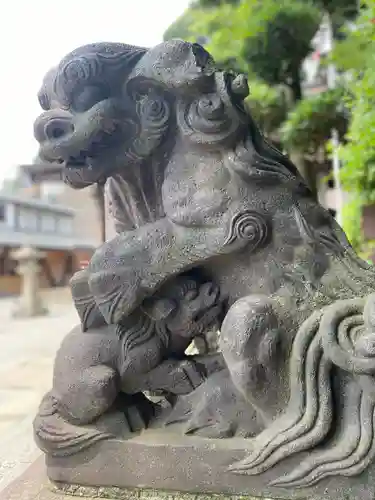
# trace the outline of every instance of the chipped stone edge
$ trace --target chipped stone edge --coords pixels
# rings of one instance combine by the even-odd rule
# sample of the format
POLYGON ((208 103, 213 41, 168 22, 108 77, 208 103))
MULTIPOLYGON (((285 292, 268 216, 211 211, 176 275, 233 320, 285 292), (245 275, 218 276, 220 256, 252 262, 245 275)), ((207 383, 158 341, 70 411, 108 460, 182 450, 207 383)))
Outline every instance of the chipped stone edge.
MULTIPOLYGON (((195 494, 180 492, 168 492, 159 490, 145 489, 141 488, 137 489, 128 489, 113 487, 94 487, 74 485, 62 483, 50 482, 50 488, 55 493, 69 495, 77 497, 92 499, 101 498, 111 500, 133 500, 137 499, 142 500, 259 500, 261 497, 247 496, 212 494, 195 494)), ((263 500, 272 500, 274 499, 262 497, 263 500)))

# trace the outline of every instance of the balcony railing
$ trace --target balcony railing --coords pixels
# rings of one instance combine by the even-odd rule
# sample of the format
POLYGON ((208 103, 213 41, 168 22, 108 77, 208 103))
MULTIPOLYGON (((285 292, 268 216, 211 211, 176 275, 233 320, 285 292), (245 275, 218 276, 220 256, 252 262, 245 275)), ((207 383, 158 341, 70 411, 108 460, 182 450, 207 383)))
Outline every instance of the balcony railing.
POLYGON ((27 244, 36 246, 42 248, 69 248, 83 246, 93 246, 81 240, 78 234, 74 234, 74 226, 73 221, 75 212, 72 209, 55 204, 51 204, 38 200, 33 199, 29 200, 6 195, 0 195, 0 245, 17 246, 27 244))

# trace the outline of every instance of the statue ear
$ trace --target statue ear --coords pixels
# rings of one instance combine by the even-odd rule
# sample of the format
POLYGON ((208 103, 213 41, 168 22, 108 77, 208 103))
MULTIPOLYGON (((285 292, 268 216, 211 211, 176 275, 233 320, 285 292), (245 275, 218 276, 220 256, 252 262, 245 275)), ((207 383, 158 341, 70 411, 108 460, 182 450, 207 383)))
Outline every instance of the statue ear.
POLYGON ((168 317, 176 308, 176 304, 172 300, 168 299, 158 299, 150 298, 152 299, 147 299, 143 302, 142 307, 143 311, 154 321, 159 321, 164 319, 168 317))

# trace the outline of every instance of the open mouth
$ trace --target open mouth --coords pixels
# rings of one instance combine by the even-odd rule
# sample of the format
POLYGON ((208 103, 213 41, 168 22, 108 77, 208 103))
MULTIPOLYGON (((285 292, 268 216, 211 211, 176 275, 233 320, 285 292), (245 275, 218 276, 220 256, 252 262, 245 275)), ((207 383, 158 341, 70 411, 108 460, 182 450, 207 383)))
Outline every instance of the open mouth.
POLYGON ((95 183, 104 184, 107 178, 113 175, 115 169, 113 159, 119 147, 121 147, 124 140, 120 127, 117 127, 110 133, 103 131, 98 131, 90 140, 87 148, 78 152, 77 154, 66 156, 58 160, 58 163, 62 164, 64 171, 63 176, 66 183, 75 188, 82 188, 95 183))
POLYGON ((122 128, 119 124, 114 124, 112 131, 102 130, 95 132, 87 142, 86 147, 80 151, 77 155, 69 156, 67 163, 73 168, 78 168, 87 165, 87 159, 92 158, 103 158, 107 155, 111 155, 112 151, 116 150, 123 143, 125 139, 122 128))
POLYGON ((105 175, 105 163, 102 168, 100 168, 92 163, 92 159, 84 154, 77 157, 70 157, 66 160, 62 161, 63 167, 63 179, 65 183, 76 189, 80 189, 96 183, 99 184, 105 184, 106 180, 109 175, 105 175))
POLYGON ((81 154, 77 157, 69 157, 68 160, 62 161, 60 162, 64 164, 64 168, 71 170, 86 168, 88 166, 87 163, 87 156, 83 154, 81 154))
POLYGON ((107 179, 111 174, 105 171, 105 165, 100 169, 91 165, 90 158, 82 159, 72 158, 63 163, 64 167, 63 172, 63 179, 66 184, 76 189, 81 189, 94 184, 99 184, 104 185, 107 179))
MULTIPOLYGON (((121 146, 131 130, 125 130, 123 112, 119 108, 117 101, 107 99, 96 104, 81 116, 74 116, 61 110, 51 110, 44 113, 37 119, 34 125, 34 136, 41 145, 39 156, 49 162, 58 162, 64 164, 68 170, 77 169, 91 169, 95 166, 99 166, 99 159, 106 160, 107 154, 110 159, 114 151, 121 146)), ((111 163, 109 158, 106 164, 111 163)))

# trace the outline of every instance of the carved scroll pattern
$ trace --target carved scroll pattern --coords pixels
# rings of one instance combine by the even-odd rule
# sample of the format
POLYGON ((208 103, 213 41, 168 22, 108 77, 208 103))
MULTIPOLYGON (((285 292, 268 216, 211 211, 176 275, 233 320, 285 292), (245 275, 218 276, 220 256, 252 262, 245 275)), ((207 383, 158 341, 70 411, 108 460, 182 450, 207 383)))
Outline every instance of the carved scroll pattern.
POLYGON ((333 475, 354 476, 364 471, 375 457, 375 437, 374 433, 375 411, 375 352, 374 295, 366 299, 356 299, 337 302, 323 310, 315 313, 302 325, 295 339, 290 359, 290 400, 285 413, 254 439, 253 452, 241 462, 233 465, 230 469, 238 474, 258 475, 268 470, 284 459, 299 452, 314 449, 296 468, 284 476, 272 481, 273 486, 300 488, 313 485, 325 478, 333 475), (331 375, 333 367, 354 374, 354 380, 343 386, 342 400, 334 405, 331 375), (329 434, 333 427, 337 429, 324 446, 314 450, 329 434))

